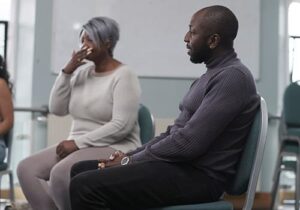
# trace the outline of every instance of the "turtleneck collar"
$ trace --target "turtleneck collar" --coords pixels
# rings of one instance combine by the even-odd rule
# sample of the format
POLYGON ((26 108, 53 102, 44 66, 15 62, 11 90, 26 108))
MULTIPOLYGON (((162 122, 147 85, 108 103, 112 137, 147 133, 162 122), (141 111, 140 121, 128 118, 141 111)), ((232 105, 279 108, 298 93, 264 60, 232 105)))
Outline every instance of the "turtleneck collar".
POLYGON ((210 59, 205 63, 207 68, 207 70, 213 69, 217 67, 221 67, 225 65, 230 61, 231 62, 232 60, 237 58, 237 54, 235 52, 233 48, 222 55, 217 57, 214 57, 210 59))

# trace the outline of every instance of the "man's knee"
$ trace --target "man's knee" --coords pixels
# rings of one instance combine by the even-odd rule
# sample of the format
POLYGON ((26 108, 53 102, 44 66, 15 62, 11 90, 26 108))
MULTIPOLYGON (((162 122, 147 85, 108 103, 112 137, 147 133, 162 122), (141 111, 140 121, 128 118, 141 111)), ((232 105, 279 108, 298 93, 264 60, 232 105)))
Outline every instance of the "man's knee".
POLYGON ((85 190, 81 188, 83 188, 82 179, 80 176, 80 175, 71 179, 70 185, 69 188, 70 200, 72 208, 73 209, 80 209, 79 206, 82 206, 84 198, 83 200, 82 194, 84 197, 83 190, 85 190))
POLYGON ((87 196, 91 193, 91 189, 89 187, 89 179, 83 174, 79 174, 71 179, 69 190, 70 192, 71 201, 75 199, 77 201, 78 201, 84 197, 87 196))
POLYGON ((75 192, 80 192, 83 185, 82 186, 82 181, 83 181, 80 175, 77 176, 72 178, 70 184, 69 191, 70 189, 70 194, 77 193, 75 192))
POLYGON ((80 162, 78 162, 74 164, 71 168, 71 170, 70 174, 71 178, 72 178, 79 174, 80 172, 81 174, 82 169, 81 171, 82 165, 81 167, 82 163, 80 162))
POLYGON ((74 177, 79 174, 90 170, 96 170, 98 167, 98 161, 96 160, 83 160, 85 161, 81 161, 74 164, 71 168, 71 170, 70 174, 71 178, 74 177))
POLYGON ((81 173, 75 176, 71 179, 69 190, 72 209, 76 210, 78 209, 82 210, 83 209, 91 209, 89 208, 95 209, 96 206, 98 210, 99 209, 107 209, 107 193, 103 187, 101 180, 97 181, 90 177, 90 175, 96 175, 92 173, 94 172, 84 172, 86 173, 81 173))

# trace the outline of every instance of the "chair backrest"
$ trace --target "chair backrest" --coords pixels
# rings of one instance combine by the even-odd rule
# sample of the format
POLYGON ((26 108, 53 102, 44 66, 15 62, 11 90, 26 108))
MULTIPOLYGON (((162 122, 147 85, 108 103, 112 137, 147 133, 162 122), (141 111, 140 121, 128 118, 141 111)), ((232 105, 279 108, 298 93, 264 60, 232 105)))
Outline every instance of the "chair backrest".
POLYGON ((138 116, 138 121, 140 128, 140 136, 142 144, 144 144, 146 143, 154 137, 155 133, 155 128, 154 119, 151 113, 147 107, 145 105, 141 104, 140 105, 138 116))
POLYGON ((226 191, 228 194, 235 195, 240 195, 246 192, 248 193, 246 199, 243 210, 251 210, 252 208, 254 198, 258 179, 259 173, 261 167, 262 161, 265 145, 267 132, 268 122, 268 115, 267 108, 265 100, 261 96, 260 108, 257 113, 253 122, 249 135, 248 135, 246 144, 238 166, 237 172, 233 181, 226 191))
POLYGON ((299 110, 300 104, 300 88, 299 81, 298 81, 290 84, 285 90, 284 94, 283 111, 284 123, 285 123, 287 127, 300 127, 300 108, 299 110))

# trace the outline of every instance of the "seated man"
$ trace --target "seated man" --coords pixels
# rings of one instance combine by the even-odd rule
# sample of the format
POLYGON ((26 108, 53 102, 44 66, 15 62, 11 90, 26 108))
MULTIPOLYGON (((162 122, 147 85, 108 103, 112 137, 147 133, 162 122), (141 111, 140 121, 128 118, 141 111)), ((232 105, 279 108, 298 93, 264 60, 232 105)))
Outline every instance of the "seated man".
POLYGON ((189 30, 184 38, 190 59, 194 63, 205 63, 207 70, 200 78, 195 80, 179 106, 180 114, 173 125, 169 126, 167 131, 136 150, 125 154, 118 152, 112 155, 109 160, 79 162, 73 166, 71 174, 72 178, 70 189, 72 210, 127 209, 144 209, 155 207, 216 201, 223 193, 228 183, 236 171, 236 166, 242 151, 253 120, 259 106, 259 97, 256 91, 254 80, 250 72, 237 57, 232 44, 238 32, 238 22, 236 17, 228 8, 221 6, 210 6, 202 9, 194 14, 189 25, 189 30))

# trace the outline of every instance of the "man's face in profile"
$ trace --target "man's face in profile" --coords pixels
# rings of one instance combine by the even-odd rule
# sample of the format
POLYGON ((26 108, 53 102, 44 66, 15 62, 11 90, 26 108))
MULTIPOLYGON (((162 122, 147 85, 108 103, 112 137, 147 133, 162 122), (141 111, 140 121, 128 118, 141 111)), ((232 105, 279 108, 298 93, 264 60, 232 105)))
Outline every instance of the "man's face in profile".
POLYGON ((184 40, 186 42, 186 46, 188 50, 188 55, 189 53, 191 62, 196 63, 201 63, 207 61, 210 56, 209 56, 211 51, 208 45, 208 37, 209 37, 207 32, 205 29, 205 22, 202 13, 196 13, 192 18, 189 26, 189 30, 186 34, 184 40))

